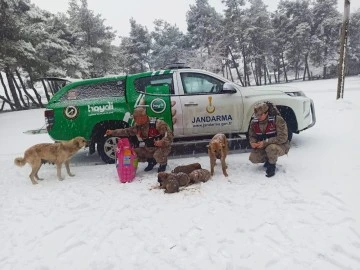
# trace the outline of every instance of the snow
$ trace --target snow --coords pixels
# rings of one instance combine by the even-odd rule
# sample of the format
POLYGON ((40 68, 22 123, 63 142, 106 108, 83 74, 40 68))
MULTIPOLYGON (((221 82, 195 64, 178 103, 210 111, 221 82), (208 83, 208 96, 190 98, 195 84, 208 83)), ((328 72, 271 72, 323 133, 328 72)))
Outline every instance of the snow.
MULTIPOLYGON (((20 168, 13 164, 14 157, 22 156, 25 149, 36 143, 51 141, 47 134, 27 135, 22 132, 44 125, 43 109, 0 114, 1 163, 0 194, 0 270, 20 269, 168 269, 328 269, 360 269, 360 201, 358 193, 360 189, 359 140, 360 127, 355 121, 360 115, 360 77, 346 77, 344 99, 336 100, 337 79, 297 82, 289 85, 298 87, 314 100, 317 118, 315 127, 294 136, 288 156, 279 158, 276 175, 272 178, 265 178, 263 166, 251 164, 248 160, 249 153, 232 153, 227 158, 229 178, 224 178, 218 163, 214 176, 209 182, 191 186, 175 194, 164 194, 163 190, 150 188, 157 184, 156 171, 144 173, 145 163, 140 163, 135 182, 122 185, 118 180, 115 166, 102 164, 97 155, 88 156, 87 150, 82 150, 72 159, 71 167, 75 177, 66 176, 64 167, 65 181, 56 180, 56 168, 52 165, 44 165, 38 174, 46 179, 35 186, 29 181, 30 165, 20 168)), ((208 156, 169 159, 168 171, 178 165, 200 162, 204 168, 209 168, 208 156)))

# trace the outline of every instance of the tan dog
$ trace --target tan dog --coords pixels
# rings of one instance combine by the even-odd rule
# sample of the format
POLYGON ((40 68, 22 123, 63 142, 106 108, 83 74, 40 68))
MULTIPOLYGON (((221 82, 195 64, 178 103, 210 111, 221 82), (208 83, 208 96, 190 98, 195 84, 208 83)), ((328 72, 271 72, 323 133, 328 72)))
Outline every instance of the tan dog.
POLYGON ((202 168, 200 163, 193 163, 191 164, 178 166, 173 169, 172 172, 173 173, 178 173, 182 172, 188 174, 197 169, 201 169, 202 168))
POLYGON ((208 146, 208 153, 210 160, 211 175, 215 174, 214 173, 214 167, 216 163, 216 159, 220 159, 221 161, 222 169, 224 176, 228 177, 227 170, 226 172, 227 166, 225 161, 228 153, 228 142, 226 137, 224 134, 218 133, 211 140, 208 146))
POLYGON ((14 159, 14 164, 21 167, 28 163, 32 168, 31 174, 29 175, 30 179, 33 184, 39 183, 34 179, 40 180, 44 180, 38 177, 38 172, 42 164, 47 163, 51 163, 56 164, 57 168, 57 176, 60 181, 64 179, 61 175, 61 167, 64 162, 66 169, 69 176, 74 176, 70 171, 69 163, 72 156, 76 153, 83 147, 87 146, 87 141, 82 137, 77 137, 69 141, 53 143, 45 143, 37 144, 27 149, 24 154, 24 158, 20 157, 14 159))

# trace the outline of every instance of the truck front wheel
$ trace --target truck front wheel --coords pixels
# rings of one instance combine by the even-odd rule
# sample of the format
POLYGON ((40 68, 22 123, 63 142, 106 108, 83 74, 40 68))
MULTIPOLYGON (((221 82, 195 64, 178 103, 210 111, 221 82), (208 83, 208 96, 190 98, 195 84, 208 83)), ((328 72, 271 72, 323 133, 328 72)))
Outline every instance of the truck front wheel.
POLYGON ((116 163, 115 162, 115 152, 117 144, 118 137, 111 137, 106 136, 106 137, 101 138, 99 142, 97 144, 97 151, 100 157, 105 163, 110 164, 116 163))

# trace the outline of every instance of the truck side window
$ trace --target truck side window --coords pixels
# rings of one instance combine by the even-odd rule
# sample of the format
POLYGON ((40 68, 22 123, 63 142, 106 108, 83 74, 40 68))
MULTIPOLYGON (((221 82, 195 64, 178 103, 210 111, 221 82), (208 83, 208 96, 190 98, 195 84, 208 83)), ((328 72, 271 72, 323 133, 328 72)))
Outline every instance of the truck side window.
POLYGON ((136 90, 137 91, 141 92, 145 92, 146 86, 150 85, 167 84, 169 85, 170 90, 170 94, 174 94, 173 78, 173 74, 171 73, 169 74, 157 75, 149 77, 145 77, 134 80, 134 86, 136 90))
POLYGON ((93 99, 97 99, 100 97, 121 97, 125 95, 125 80, 118 80, 120 81, 115 81, 101 82, 93 84, 81 85, 67 91, 60 99, 60 101, 80 100, 93 99))
POLYGON ((185 94, 190 95, 202 94, 215 93, 220 93, 221 90, 224 83, 224 82, 221 81, 213 77, 204 74, 196 73, 181 73, 181 79, 183 87, 185 94))

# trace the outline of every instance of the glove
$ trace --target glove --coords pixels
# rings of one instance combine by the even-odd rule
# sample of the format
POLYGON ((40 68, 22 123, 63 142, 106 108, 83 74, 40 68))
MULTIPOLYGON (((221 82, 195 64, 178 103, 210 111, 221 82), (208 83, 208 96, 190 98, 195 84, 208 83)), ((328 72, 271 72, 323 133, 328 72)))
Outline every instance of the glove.
POLYGON ((106 135, 107 136, 111 136, 112 134, 112 130, 106 130, 105 136, 106 135))
POLYGON ((259 148, 259 142, 254 142, 256 143, 250 143, 251 147, 255 149, 258 148, 259 148))
POLYGON ((154 141, 154 145, 157 147, 163 147, 164 146, 164 142, 160 140, 156 141, 154 141))

